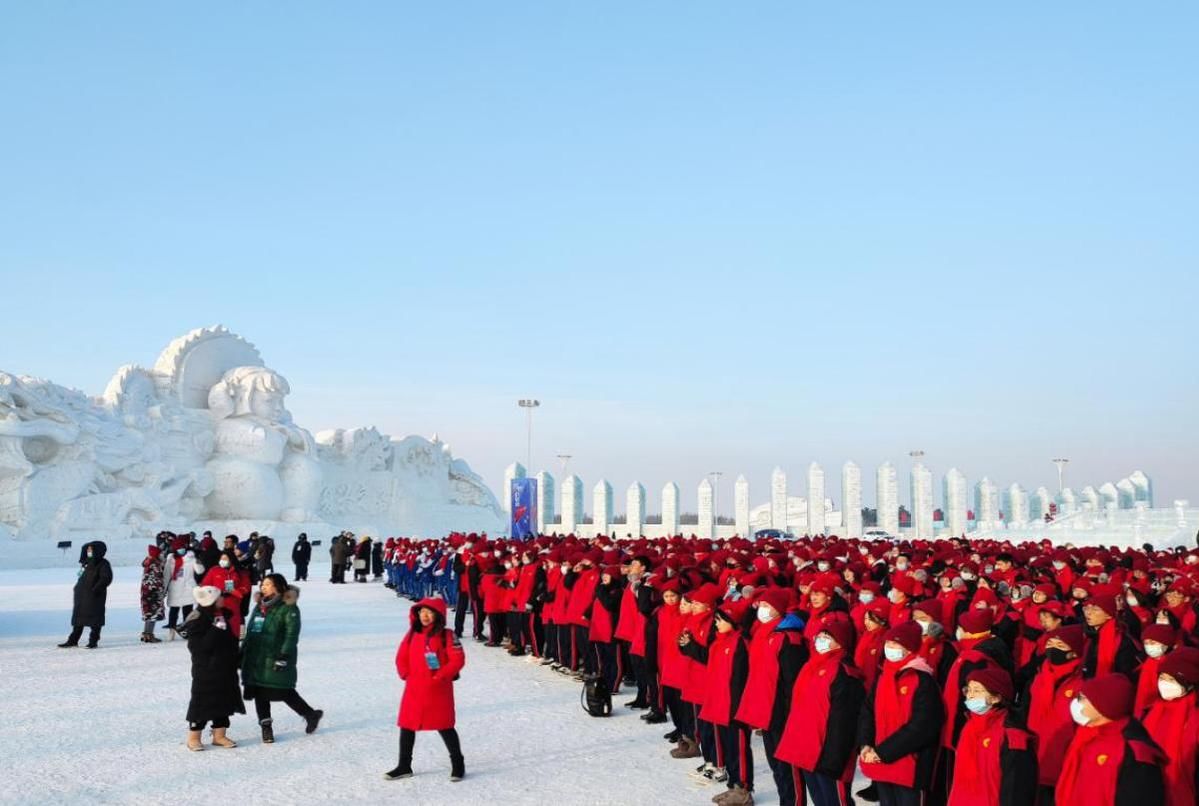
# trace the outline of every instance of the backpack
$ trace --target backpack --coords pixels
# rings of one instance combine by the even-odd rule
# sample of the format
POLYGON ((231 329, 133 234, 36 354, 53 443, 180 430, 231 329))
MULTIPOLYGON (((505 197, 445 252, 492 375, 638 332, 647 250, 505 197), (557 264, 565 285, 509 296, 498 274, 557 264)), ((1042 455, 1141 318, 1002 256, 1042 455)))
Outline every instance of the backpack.
POLYGON ((601 675, 587 675, 584 680, 584 684, 581 696, 581 703, 584 711, 594 717, 603 717, 610 716, 612 712, 612 700, 611 693, 606 682, 601 675))

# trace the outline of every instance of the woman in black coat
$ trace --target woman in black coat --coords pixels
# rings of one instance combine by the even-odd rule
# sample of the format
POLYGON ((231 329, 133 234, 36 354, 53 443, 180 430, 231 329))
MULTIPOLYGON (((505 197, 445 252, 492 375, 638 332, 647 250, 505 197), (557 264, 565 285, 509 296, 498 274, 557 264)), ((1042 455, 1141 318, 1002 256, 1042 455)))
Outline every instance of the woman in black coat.
POLYGON ((193 594, 198 606, 188 617, 179 632, 187 639, 191 659, 192 687, 186 718, 189 724, 187 744, 189 750, 199 751, 204 749, 201 739, 203 728, 211 721, 213 745, 232 749, 236 744, 225 735, 233 713, 246 713, 239 688, 238 669, 238 638, 229 627, 231 613, 224 608, 220 590, 212 586, 195 587, 193 594))
POLYGON ((113 579, 111 566, 105 558, 106 544, 100 541, 93 541, 82 546, 80 561, 81 567, 74 589, 74 603, 72 615, 72 630, 66 641, 58 646, 62 648, 76 647, 85 627, 90 629, 87 649, 97 648, 102 628, 105 622, 105 614, 107 589, 113 579))

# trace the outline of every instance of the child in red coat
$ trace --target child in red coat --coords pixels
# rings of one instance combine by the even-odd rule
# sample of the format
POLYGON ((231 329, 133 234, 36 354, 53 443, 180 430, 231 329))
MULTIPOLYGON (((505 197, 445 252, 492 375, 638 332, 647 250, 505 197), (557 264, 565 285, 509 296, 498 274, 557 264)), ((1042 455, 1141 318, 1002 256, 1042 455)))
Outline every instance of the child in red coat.
POLYGON ((384 775, 390 780, 412 777, 411 765, 416 731, 437 730, 449 751, 451 762, 451 781, 461 781, 465 774, 464 762, 456 729, 453 684, 465 663, 465 654, 453 630, 446 629, 446 604, 442 599, 424 598, 411 608, 410 615, 410 631, 406 634, 397 651, 396 664, 399 676, 405 683, 397 724, 401 728, 399 765, 384 775))

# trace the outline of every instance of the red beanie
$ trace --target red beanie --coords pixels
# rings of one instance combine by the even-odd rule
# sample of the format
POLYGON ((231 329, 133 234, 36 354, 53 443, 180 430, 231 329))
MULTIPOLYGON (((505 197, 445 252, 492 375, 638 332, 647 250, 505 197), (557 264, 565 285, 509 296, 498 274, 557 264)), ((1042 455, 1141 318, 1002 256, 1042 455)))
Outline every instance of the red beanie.
POLYGON ((902 593, 908 598, 912 598, 917 595, 921 588, 919 581, 910 576, 905 575, 899 577, 894 580, 893 587, 902 593))
POLYGON ((927 615, 935 622, 941 623, 942 619, 942 606, 940 601, 934 599, 930 599, 918 603, 914 606, 913 610, 927 615))
POLYGON ((967 674, 967 682, 976 682, 981 685, 992 694, 998 696, 1006 702, 1011 702, 1014 697, 1014 685, 1010 674, 1000 667, 990 664, 967 674))
POLYGON ((912 653, 918 652, 922 644, 922 631, 917 623, 908 621, 891 628, 885 635, 885 640, 899 644, 912 653))
POLYGON ((1086 605, 1093 605, 1100 608, 1111 618, 1115 618, 1117 614, 1117 600, 1121 594, 1118 586, 1106 585, 1093 587, 1085 602, 1086 605))
POLYGON ((1135 690, 1129 678, 1123 674, 1113 673, 1094 678, 1083 683, 1081 692, 1098 712, 1109 720, 1118 720, 1130 716, 1133 710, 1135 690))
POLYGON ((1177 639, 1177 631, 1171 626, 1167 624, 1160 624, 1152 623, 1143 628, 1141 638, 1142 642, 1151 641, 1165 645, 1167 647, 1173 647, 1177 639))
POLYGON ((963 612, 957 622, 966 634, 980 634, 989 632, 993 625, 994 619, 992 611, 988 609, 971 608, 963 612))
POLYGON ((755 596, 755 604, 762 602, 766 602, 768 604, 781 615, 786 613, 792 604, 792 595, 789 589, 778 587, 771 587, 757 592, 755 596))
POLYGON ((1075 654, 1081 657, 1086 649, 1086 636, 1082 625, 1075 624, 1062 626, 1046 634, 1046 640, 1057 638, 1067 645, 1075 654))
POLYGON ((736 600, 727 600, 721 603, 717 610, 718 614, 726 617, 726 620, 735 625, 740 626, 746 615, 750 606, 749 600, 744 598, 736 600))
POLYGON ((852 650, 855 634, 855 629, 851 620, 843 617, 827 616, 821 623, 819 632, 828 634, 839 646, 848 652, 852 650))
POLYGON ((1158 668, 1159 674, 1168 674, 1180 683, 1194 687, 1199 685, 1199 649, 1190 647, 1183 647, 1171 652, 1163 658, 1158 668))
POLYGON ((684 598, 691 602, 705 605, 710 608, 714 607, 719 599, 722 592, 720 588, 713 584, 709 583, 701 586, 696 589, 684 594, 684 598))

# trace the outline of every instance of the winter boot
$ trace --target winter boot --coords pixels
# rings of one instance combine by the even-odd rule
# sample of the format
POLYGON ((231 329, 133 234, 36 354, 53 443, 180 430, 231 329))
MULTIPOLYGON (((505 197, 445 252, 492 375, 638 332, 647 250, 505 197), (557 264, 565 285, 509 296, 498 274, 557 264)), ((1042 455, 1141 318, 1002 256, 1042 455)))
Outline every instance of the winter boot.
POLYGON ((460 754, 455 755, 451 755, 451 769, 450 780, 453 782, 460 782, 465 776, 465 772, 464 757, 460 754))
POLYGON ((413 773, 409 764, 407 765, 402 764, 384 774, 384 778, 388 780, 406 779, 412 777, 413 773))
POLYGON ((214 728, 212 730, 212 745, 224 748, 233 748, 237 746, 236 742, 230 739, 226 735, 227 728, 214 728))
POLYGON ((879 802, 879 797, 876 783, 872 782, 870 784, 857 792, 856 796, 864 801, 871 802, 879 802))
POLYGON ((262 736, 262 740, 264 744, 275 743, 271 718, 267 718, 260 721, 262 736))
POLYGON ((675 728, 675 729, 668 733, 663 735, 664 739, 671 743, 675 743, 679 741, 682 735, 679 729, 675 728))
POLYGON ((679 740, 677 746, 669 752, 672 758, 680 759, 695 758, 701 755, 699 747, 690 737, 682 736, 679 740))
POLYGON ((738 785, 728 791, 720 802, 722 806, 752 806, 753 802, 753 797, 751 793, 743 787, 738 785))
POLYGON ((187 740, 187 748, 191 751, 202 751, 205 749, 202 743, 201 736, 201 731, 190 731, 189 729, 187 740))
POLYGON ((152 633, 146 633, 144 639, 146 643, 162 643, 161 639, 152 633))
POLYGON ((642 719, 648 724, 661 724, 667 721, 666 715, 662 712, 652 707, 648 713, 641 716, 642 719))
POLYGON ((643 710, 649 708, 649 705, 643 700, 639 699, 635 699, 625 703, 625 707, 636 710, 643 710))
POLYGON ((323 710, 313 710, 306 718, 306 733, 311 734, 315 732, 324 714, 323 710))
POLYGON ((73 648, 78 646, 77 641, 66 640, 65 642, 58 644, 58 648, 73 648))

